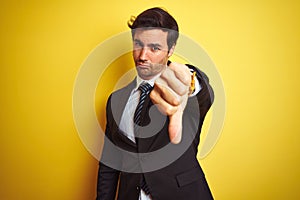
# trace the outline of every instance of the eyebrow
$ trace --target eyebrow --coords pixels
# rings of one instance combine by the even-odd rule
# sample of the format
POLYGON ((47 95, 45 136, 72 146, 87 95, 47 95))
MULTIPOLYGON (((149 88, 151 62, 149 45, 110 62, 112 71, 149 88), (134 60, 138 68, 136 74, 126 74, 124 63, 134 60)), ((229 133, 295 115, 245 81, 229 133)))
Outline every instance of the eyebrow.
MULTIPOLYGON (((153 47, 158 47, 162 48, 162 45, 158 43, 151 43, 146 46, 153 47)), ((134 42, 138 42, 139 44, 144 45, 144 43, 138 39, 134 39, 134 42)))
POLYGON ((152 43, 147 46, 154 47, 160 47, 161 49, 162 46, 160 44, 156 43, 152 43))
POLYGON ((140 44, 143 44, 142 41, 141 41, 138 39, 134 39, 134 42, 136 42, 140 44))

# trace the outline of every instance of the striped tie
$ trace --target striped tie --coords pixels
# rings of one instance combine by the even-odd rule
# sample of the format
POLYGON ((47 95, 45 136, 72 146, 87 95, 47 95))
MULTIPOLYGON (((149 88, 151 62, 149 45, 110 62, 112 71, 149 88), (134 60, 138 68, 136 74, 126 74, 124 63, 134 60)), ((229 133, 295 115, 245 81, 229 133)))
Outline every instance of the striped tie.
MULTIPOLYGON (((134 121, 135 125, 134 126, 136 132, 137 130, 137 129, 141 122, 141 112, 144 105, 145 100, 150 91, 151 91, 152 87, 151 85, 145 82, 144 82, 140 84, 139 88, 138 88, 141 92, 138 104, 135 111, 134 117, 134 121)), ((141 189, 148 195, 150 194, 149 188, 145 180, 144 176, 142 177, 142 181, 140 184, 141 189)))
POLYGON ((139 88, 138 88, 141 92, 138 104, 135 111, 134 116, 134 121, 135 125, 140 125, 141 121, 140 118, 141 120, 141 113, 143 106, 144 103, 146 98, 150 91, 151 91, 152 87, 149 83, 144 82, 140 84, 139 88))

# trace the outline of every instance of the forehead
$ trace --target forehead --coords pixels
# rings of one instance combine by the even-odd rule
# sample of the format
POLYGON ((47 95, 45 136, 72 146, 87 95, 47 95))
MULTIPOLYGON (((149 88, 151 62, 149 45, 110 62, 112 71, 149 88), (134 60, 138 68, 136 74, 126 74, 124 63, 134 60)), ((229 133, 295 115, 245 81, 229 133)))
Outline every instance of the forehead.
POLYGON ((147 44, 158 43, 162 45, 167 45, 167 38, 168 32, 164 31, 163 31, 160 29, 137 29, 135 32, 133 39, 135 40, 139 40, 144 43, 147 44))

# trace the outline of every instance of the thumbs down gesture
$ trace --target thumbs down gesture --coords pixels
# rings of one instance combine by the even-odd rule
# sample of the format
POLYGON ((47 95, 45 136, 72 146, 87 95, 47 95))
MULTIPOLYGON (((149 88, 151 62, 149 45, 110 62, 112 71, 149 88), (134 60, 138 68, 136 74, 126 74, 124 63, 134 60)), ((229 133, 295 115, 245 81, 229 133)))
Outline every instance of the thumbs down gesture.
POLYGON ((168 129, 170 141, 175 144, 177 144, 181 141, 182 135, 182 122, 183 112, 186 106, 189 94, 189 90, 191 83, 191 74, 189 69, 186 65, 177 63, 170 63, 169 67, 166 68, 162 73, 160 77, 156 79, 153 90, 151 91, 150 96, 151 99, 161 112, 169 117, 169 124, 168 129))

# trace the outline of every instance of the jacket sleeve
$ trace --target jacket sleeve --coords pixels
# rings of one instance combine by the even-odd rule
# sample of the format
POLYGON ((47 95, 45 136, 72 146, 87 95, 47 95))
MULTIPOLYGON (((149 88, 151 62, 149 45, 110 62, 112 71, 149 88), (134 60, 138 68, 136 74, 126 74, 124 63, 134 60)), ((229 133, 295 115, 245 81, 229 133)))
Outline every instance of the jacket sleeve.
POLYGON ((201 88, 200 92, 196 95, 197 97, 200 109, 200 115, 201 121, 203 121, 206 115, 206 114, 213 103, 214 99, 214 93, 212 88, 210 84, 209 83, 209 79, 206 74, 196 67, 192 65, 188 64, 186 64, 188 67, 194 71, 196 71, 196 76, 198 80, 201 87, 201 88))
POLYGON ((114 200, 115 198, 117 186, 118 185, 119 171, 107 166, 104 164, 100 162, 99 165, 98 177, 97 188, 97 196, 96 200, 114 200))
POLYGON ((96 200, 113 200, 115 199, 118 182, 120 171, 109 166, 117 166, 115 162, 120 162, 119 156, 118 153, 112 153, 113 149, 110 144, 110 140, 112 137, 112 128, 111 130, 112 122, 111 107, 110 98, 109 97, 106 110, 106 118, 107 120, 105 133, 104 144, 102 151, 101 159, 99 163, 98 175, 97 186, 97 196, 96 200))

